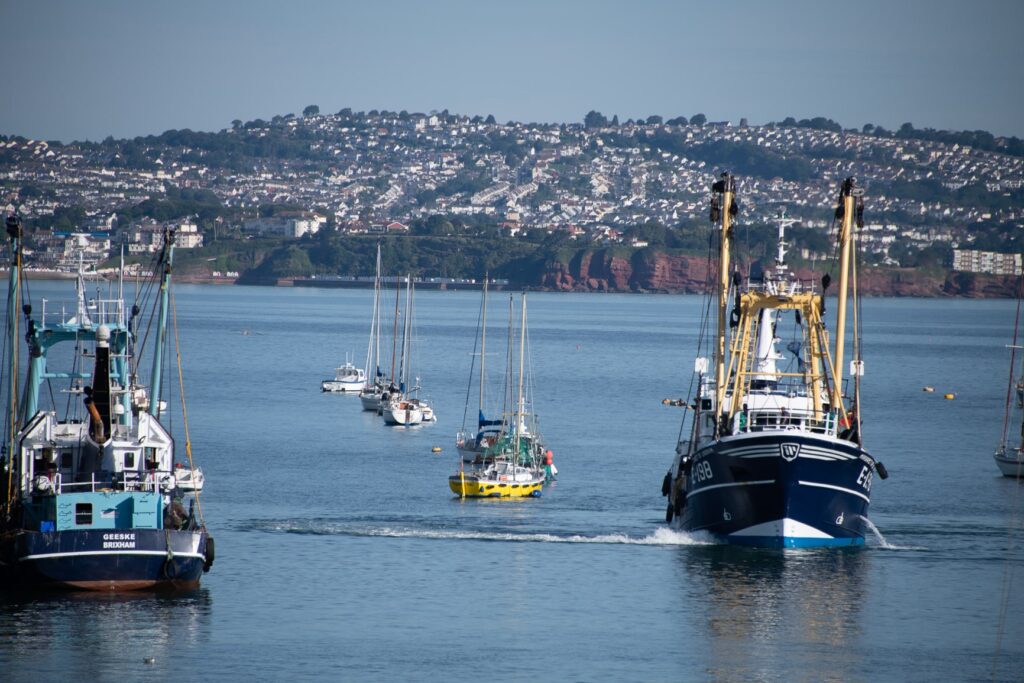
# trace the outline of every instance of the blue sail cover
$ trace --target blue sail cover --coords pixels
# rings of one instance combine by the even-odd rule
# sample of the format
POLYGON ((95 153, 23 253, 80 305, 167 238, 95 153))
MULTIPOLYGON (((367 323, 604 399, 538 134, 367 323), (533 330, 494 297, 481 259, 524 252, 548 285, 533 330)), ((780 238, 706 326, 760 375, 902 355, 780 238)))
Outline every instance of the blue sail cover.
POLYGON ((478 427, 482 428, 486 426, 499 426, 504 422, 501 420, 487 420, 482 410, 480 410, 478 417, 478 427))

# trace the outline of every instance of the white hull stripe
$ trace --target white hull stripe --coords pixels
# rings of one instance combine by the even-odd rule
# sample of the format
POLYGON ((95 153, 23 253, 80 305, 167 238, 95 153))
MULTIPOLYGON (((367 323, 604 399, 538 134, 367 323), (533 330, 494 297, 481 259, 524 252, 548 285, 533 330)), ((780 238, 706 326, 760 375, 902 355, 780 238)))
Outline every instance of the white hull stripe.
MULTIPOLYGON (((781 454, 778 445, 767 446, 762 445, 741 447, 733 449, 723 450, 722 454, 731 457, 747 459, 769 457, 780 457, 781 454)), ((827 448, 822 448, 801 444, 799 457, 810 457, 814 459, 833 460, 855 460, 858 456, 827 448)))
POLYGON ((803 481, 798 481, 798 484, 807 486, 823 488, 834 490, 857 496, 870 503, 870 499, 865 495, 857 491, 833 485, 815 482, 803 481))
POLYGON ((732 533, 729 535, 740 537, 747 536, 804 539, 832 539, 832 536, 814 527, 790 518, 783 518, 747 527, 732 533))
MULTIPOLYGON (((19 558, 19 561, 26 561, 46 559, 88 556, 102 556, 121 555, 144 556, 165 556, 169 553, 165 551, 133 550, 102 550, 100 551, 84 551, 60 553, 52 553, 31 555, 19 558)), ((174 552, 172 556, 176 558, 183 557, 205 559, 204 555, 199 553, 185 552, 174 552)))
POLYGON ((841 451, 804 445, 801 449, 801 456, 806 452, 810 454, 829 457, 837 459, 857 459, 858 456, 845 453, 841 451))
POLYGON ((716 489, 731 487, 737 487, 759 485, 774 484, 776 480, 757 480, 759 481, 739 482, 733 483, 717 484, 703 487, 699 489, 690 491, 687 495, 692 496, 705 492, 716 489))

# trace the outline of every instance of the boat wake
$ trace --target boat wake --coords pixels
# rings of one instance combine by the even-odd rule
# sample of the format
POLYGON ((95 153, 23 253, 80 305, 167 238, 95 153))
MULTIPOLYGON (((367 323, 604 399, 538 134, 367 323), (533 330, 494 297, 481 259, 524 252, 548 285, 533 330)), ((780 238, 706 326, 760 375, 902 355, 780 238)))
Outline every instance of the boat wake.
POLYGON ((866 517, 861 517, 867 529, 871 534, 875 541, 874 545, 887 550, 924 550, 927 548, 911 546, 904 546, 891 543, 886 539, 874 523, 866 517))
POLYGON ((699 532, 691 533, 660 527, 647 536, 636 537, 621 533, 593 535, 509 532, 418 528, 395 526, 359 526, 337 521, 311 519, 313 520, 255 520, 240 526, 240 530, 273 533, 361 537, 413 538, 444 540, 465 540, 520 543, 578 543, 624 545, 669 546, 699 546, 717 544, 710 536, 699 532))

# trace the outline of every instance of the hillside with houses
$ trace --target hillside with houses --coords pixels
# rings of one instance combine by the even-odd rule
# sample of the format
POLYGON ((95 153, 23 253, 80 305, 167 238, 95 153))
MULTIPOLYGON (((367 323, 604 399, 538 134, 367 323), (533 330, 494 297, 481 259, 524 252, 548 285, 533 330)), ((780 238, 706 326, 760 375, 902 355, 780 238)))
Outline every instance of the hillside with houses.
POLYGON ((184 276, 210 281, 270 282, 298 278, 364 276, 372 266, 373 244, 386 242, 390 268, 424 277, 481 278, 487 271, 520 286, 572 289, 689 291, 690 279, 655 274, 695 268, 708 249, 707 194, 712 180, 725 169, 739 178, 741 261, 752 267, 774 252, 773 220, 781 210, 801 221, 790 233, 794 263, 812 270, 831 256, 832 205, 841 179, 855 175, 868 194, 860 248, 867 265, 877 270, 878 294, 910 269, 930 283, 915 294, 1003 294, 1010 277, 1020 274, 1024 212, 1024 160, 1019 139, 916 129, 910 123, 893 132, 870 125, 848 130, 827 119, 791 120, 763 125, 709 121, 701 115, 664 120, 658 116, 622 122, 591 111, 581 123, 499 123, 492 117, 383 111, 322 113, 312 104, 301 113, 232 124, 219 132, 176 130, 135 139, 64 143, 0 135, 0 206, 19 214, 30 229, 29 266, 41 270, 69 270, 81 262, 101 269, 122 256, 143 269, 171 227, 184 276), (983 284, 962 287, 966 274, 983 284))

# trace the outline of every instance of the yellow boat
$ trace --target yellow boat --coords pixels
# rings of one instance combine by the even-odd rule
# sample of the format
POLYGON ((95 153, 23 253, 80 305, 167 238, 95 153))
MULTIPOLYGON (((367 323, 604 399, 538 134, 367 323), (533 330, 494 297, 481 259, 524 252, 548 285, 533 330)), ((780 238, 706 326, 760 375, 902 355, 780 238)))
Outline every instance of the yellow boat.
MULTIPOLYGON (((524 362, 526 342, 526 301, 524 293, 521 299, 521 319, 519 333, 519 363, 518 396, 514 412, 503 416, 502 431, 497 434, 495 440, 474 461, 475 465, 467 470, 465 460, 460 456, 459 471, 449 477, 449 487, 453 493, 463 498, 516 498, 539 497, 549 473, 553 473, 553 465, 550 461, 550 451, 545 451, 536 429, 536 421, 528 421, 529 414, 525 409, 524 382, 524 362), (544 465, 551 465, 551 470, 546 470, 544 465)), ((510 338, 512 329, 512 301, 510 297, 510 338)))
POLYGON ((545 479, 543 470, 516 465, 507 461, 493 462, 478 470, 463 470, 449 477, 449 485, 452 492, 461 497, 475 498, 488 497, 504 498, 537 497, 541 495, 545 479))

